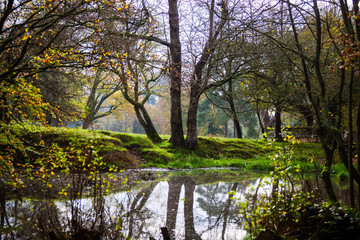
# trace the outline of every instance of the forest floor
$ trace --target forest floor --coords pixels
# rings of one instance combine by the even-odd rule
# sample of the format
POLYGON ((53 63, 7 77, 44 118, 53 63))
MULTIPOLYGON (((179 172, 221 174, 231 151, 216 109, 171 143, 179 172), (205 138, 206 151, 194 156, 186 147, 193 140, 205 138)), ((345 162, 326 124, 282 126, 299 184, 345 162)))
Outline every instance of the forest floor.
MULTIPOLYGON (((321 163, 324 158, 324 154, 319 143, 301 143, 293 139, 283 142, 275 142, 270 140, 260 139, 256 140, 252 139, 243 139, 212 137, 198 137, 198 148, 193 151, 181 148, 174 148, 169 142, 169 136, 162 136, 163 142, 156 144, 152 143, 145 135, 114 132, 110 131, 96 130, 87 130, 56 127, 57 128, 45 127, 14 126, 13 132, 22 139, 35 145, 41 145, 49 147, 55 144, 64 151, 68 151, 75 148, 84 150, 90 146, 101 157, 103 162, 107 165, 125 169, 134 168, 146 168, 151 167, 177 169, 218 168, 239 168, 247 170, 257 170, 269 172, 274 169, 273 161, 283 155, 284 161, 290 161, 292 166, 308 171, 321 171, 321 163)), ((333 169, 341 174, 347 170, 340 164, 335 165, 333 169)), ((37 149, 34 149, 28 153, 28 158, 35 157, 33 153, 37 149)), ((0 145, 6 145, 6 139, 0 137, 0 145)))

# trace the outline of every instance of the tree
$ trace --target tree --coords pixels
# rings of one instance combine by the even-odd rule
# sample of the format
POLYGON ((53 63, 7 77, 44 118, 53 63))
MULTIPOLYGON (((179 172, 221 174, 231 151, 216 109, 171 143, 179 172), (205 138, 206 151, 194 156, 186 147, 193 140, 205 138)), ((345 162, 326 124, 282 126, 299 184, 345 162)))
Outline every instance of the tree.
POLYGON ((161 65, 162 60, 157 58, 152 52, 152 47, 150 43, 143 42, 139 38, 137 42, 133 39, 126 43, 123 55, 123 59, 113 64, 111 71, 116 74, 120 82, 121 82, 120 89, 126 101, 133 105, 138 120, 145 131, 149 139, 150 139, 154 142, 162 142, 161 138, 158 134, 148 112, 145 107, 145 104, 153 94, 153 90, 156 85, 163 75, 163 69, 161 65), (152 62, 149 61, 152 57, 152 62))
MULTIPOLYGON (((200 2, 198 6, 206 6, 208 20, 203 20, 209 24, 207 37, 204 44, 200 44, 201 51, 200 56, 193 65, 194 69, 190 77, 190 101, 188 110, 186 148, 195 149, 197 145, 197 131, 196 127, 197 121, 197 113, 200 96, 205 90, 213 86, 213 84, 209 84, 209 76, 203 77, 205 67, 209 64, 212 55, 221 41, 221 31, 225 24, 229 20, 228 15, 228 2, 224 0, 218 6, 214 6, 216 1, 212 0, 209 7, 207 2, 200 2), (216 22, 215 16, 218 16, 218 22, 216 22)), ((169 24, 170 42, 165 41, 153 36, 138 36, 144 39, 157 42, 169 48, 170 56, 170 65, 169 69, 170 81, 171 111, 171 137, 170 141, 176 146, 185 146, 182 123, 181 104, 182 65, 182 55, 181 50, 182 44, 180 40, 180 30, 177 0, 169 0, 169 24)), ((191 48, 192 40, 190 38, 188 48, 191 48)), ((198 11, 204 11, 202 8, 198 11)))
MULTIPOLYGON (((293 38, 293 44, 286 43, 278 39, 271 39, 274 45, 282 49, 285 55, 290 52, 296 54, 296 58, 292 60, 293 64, 302 72, 302 85, 306 91, 307 97, 311 105, 316 122, 317 133, 320 139, 321 145, 325 152, 326 158, 322 173, 322 177, 330 200, 336 202, 337 198, 332 187, 330 174, 335 150, 338 150, 341 159, 345 166, 349 166, 349 171, 357 182, 360 182, 360 175, 352 165, 348 161, 348 154, 344 146, 342 135, 341 137, 343 119, 344 95, 346 87, 351 81, 352 76, 351 69, 347 69, 343 67, 334 67, 334 59, 338 58, 341 64, 344 60, 341 54, 340 47, 334 40, 338 37, 340 32, 342 23, 339 19, 338 13, 339 9, 336 5, 326 5, 321 10, 316 0, 312 1, 311 5, 296 4, 289 1, 286 2, 287 17, 290 23, 290 28, 293 38), (306 14, 311 11, 312 15, 306 14)), ((347 18, 345 17, 343 23, 347 25, 347 18)), ((346 5, 342 3, 342 9, 346 5)))
POLYGON ((120 90, 120 83, 116 82, 113 75, 112 77, 109 73, 104 75, 103 71, 100 67, 96 72, 94 76, 89 77, 90 79, 90 91, 85 108, 85 115, 83 123, 83 129, 87 129, 94 121, 100 118, 110 115, 117 106, 112 104, 104 107, 104 103, 115 93, 120 90))
POLYGON ((182 121, 181 100, 181 86, 182 82, 181 75, 182 69, 181 46, 179 30, 179 16, 178 11, 177 0, 168 0, 169 8, 169 12, 170 40, 170 44, 166 45, 169 47, 170 55, 171 56, 169 69, 170 81, 171 113, 170 121, 171 125, 171 135, 170 142, 175 146, 185 147, 185 144, 182 121))
POLYGON ((118 83, 118 88, 123 95, 125 100, 129 102, 133 107, 139 122, 144 129, 148 137, 155 142, 162 142, 147 111, 145 105, 154 92, 155 87, 158 81, 160 81, 166 66, 166 60, 158 55, 160 51, 156 49, 157 45, 147 40, 145 37, 155 33, 157 25, 146 6, 144 1, 140 3, 133 0, 130 5, 123 2, 115 3, 110 7, 106 9, 102 9, 100 13, 101 31, 102 35, 97 39, 96 52, 102 53, 99 57, 102 61, 102 67, 108 69, 112 74, 116 76, 118 83), (119 9, 123 14, 118 14, 119 9))
POLYGON ((46 71, 42 72, 37 75, 38 79, 33 84, 40 89, 42 100, 50 105, 52 108, 45 111, 47 124, 51 126, 57 126, 65 124, 69 120, 80 118, 82 105, 83 91, 83 87, 84 81, 80 80, 80 75, 78 71, 69 72, 64 69, 49 69, 46 71))
MULTIPOLYGON (((214 21, 215 11, 215 0, 212 0, 209 10, 209 29, 208 37, 199 58, 196 63, 190 80, 190 96, 188 112, 187 121, 187 131, 186 144, 187 148, 191 149, 195 149, 197 146, 197 116, 198 106, 201 94, 209 87, 208 83, 209 79, 207 76, 203 76, 204 72, 204 69, 211 59, 211 57, 214 52, 220 41, 221 35, 221 31, 229 19, 228 5, 227 1, 222 1, 220 5, 219 23, 216 25, 214 21)), ((209 65, 208 68, 212 68, 209 65)))
MULTIPOLYGON (((43 2, 23 0, 19 1, 8 0, 0 4, 1 11, 0 20, 0 77, 1 85, 5 86, 16 85, 18 77, 23 77, 29 82, 36 82, 39 78, 35 75, 48 69, 54 69, 62 67, 76 67, 85 66, 88 54, 86 47, 82 43, 92 34, 84 31, 83 26, 90 22, 94 22, 97 18, 92 14, 84 14, 96 9, 97 5, 92 5, 91 1, 78 1, 74 2, 52 1, 43 2)), ((12 117, 7 115, 7 113, 14 102, 11 97, 1 93, 0 98, 8 105, 0 109, 0 119, 7 121, 12 117)), ((98 6, 103 4, 99 2, 98 6)))
MULTIPOLYGON (((126 63, 121 61, 119 63, 119 69, 113 68, 112 70, 118 77, 121 82, 120 89, 124 97, 129 103, 133 105, 137 118, 141 125, 144 129, 149 139, 150 139, 154 142, 162 142, 161 138, 158 134, 150 117, 145 107, 145 104, 148 100, 152 94, 152 89, 156 83, 162 75, 162 70, 158 73, 152 71, 152 66, 146 66, 146 60, 143 58, 146 56, 135 56, 138 52, 133 47, 130 51, 129 47, 127 54, 126 63), (141 86, 141 82, 143 85, 141 86)), ((144 55, 146 50, 145 49, 143 53, 144 55)))
MULTIPOLYGON (((355 206, 354 184, 353 183, 354 179, 353 166, 353 143, 354 139, 353 132, 353 111, 355 110, 353 106, 354 102, 354 97, 358 98, 357 108, 358 108, 355 124, 356 124, 356 153, 358 157, 358 172, 360 172, 360 163, 359 159, 360 147, 360 99, 358 95, 353 94, 357 91, 353 91, 360 86, 355 82, 355 76, 359 76, 359 51, 358 47, 360 39, 360 20, 358 16, 359 14, 359 1, 355 0, 352 2, 353 8, 351 11, 346 1, 341 0, 340 3, 341 12, 346 35, 340 38, 343 44, 341 46, 343 50, 342 52, 342 57, 340 62, 339 62, 344 69, 351 68, 351 74, 350 81, 348 85, 348 125, 349 139, 347 151, 347 154, 342 153, 343 158, 344 160, 347 156, 347 165, 349 173, 349 183, 351 207, 355 206)), ((358 181, 358 188, 360 191, 360 182, 358 181)), ((345 150, 340 144, 342 152, 345 150)), ((360 192, 357 198, 360 199, 360 192)), ((359 202, 359 208, 360 206, 360 200, 359 202)))
POLYGON ((65 69, 77 69, 94 64, 97 60, 92 58, 91 44, 87 41, 92 38, 94 32, 86 30, 87 24, 95 24, 97 19, 96 10, 105 6, 102 1, 89 1, 85 0, 77 1, 37 1, 23 0, 18 1, 8 0, 0 2, 0 126, 0 131, 5 140, 0 147, 1 175, 5 174, 9 176, 14 186, 18 186, 18 172, 15 166, 15 159, 19 161, 28 157, 28 150, 32 149, 33 154, 46 158, 47 163, 57 156, 47 157, 46 153, 58 148, 54 145, 48 149, 40 143, 34 143, 18 137, 12 126, 12 123, 46 125, 46 116, 57 110, 57 106, 53 107, 43 101, 48 99, 50 103, 57 102, 49 98, 50 93, 42 95, 39 88, 34 86, 40 86, 44 91, 49 85, 42 81, 48 77, 51 72, 58 72, 65 69))

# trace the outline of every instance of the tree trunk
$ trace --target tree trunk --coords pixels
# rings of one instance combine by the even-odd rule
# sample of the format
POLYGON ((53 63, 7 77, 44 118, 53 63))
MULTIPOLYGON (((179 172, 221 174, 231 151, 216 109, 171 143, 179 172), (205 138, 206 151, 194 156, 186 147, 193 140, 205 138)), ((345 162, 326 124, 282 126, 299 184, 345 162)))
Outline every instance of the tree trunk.
POLYGON ((280 142, 284 139, 282 139, 281 130, 281 109, 280 107, 276 107, 275 112, 275 140, 279 142, 280 142))
POLYGON ((226 1, 222 1, 221 4, 222 6, 221 19, 215 31, 214 32, 213 25, 213 18, 215 1, 212 0, 210 12, 209 27, 209 36, 207 41, 204 47, 199 60, 196 64, 194 70, 191 80, 190 102, 188 110, 187 129, 186 147, 189 149, 195 149, 197 146, 197 112, 201 93, 208 87, 207 78, 204 79, 202 75, 205 67, 214 51, 219 39, 218 38, 225 24, 228 20, 228 12, 227 5, 226 1))
POLYGON ((335 203, 339 201, 338 200, 334 191, 331 180, 331 169, 333 157, 333 151, 329 150, 325 150, 326 158, 325 166, 324 167, 322 171, 322 178, 324 182, 325 188, 328 195, 330 201, 335 203))
POLYGON ((228 122, 226 122, 225 125, 225 132, 224 137, 227 138, 228 136, 228 122))
POLYGON ((153 124, 151 119, 146 110, 144 106, 140 104, 137 104, 133 106, 137 117, 147 136, 152 142, 158 143, 162 141, 161 137, 158 134, 153 124))
POLYGON ((198 86, 196 82, 193 84, 197 86, 193 86, 191 87, 190 98, 190 102, 188 110, 187 128, 186 147, 189 149, 196 149, 197 147, 197 115, 198 107, 200 96, 201 91, 200 90, 200 86, 198 86))
POLYGON ((308 127, 313 127, 314 123, 314 118, 311 111, 309 111, 305 113, 304 111, 303 116, 305 117, 305 121, 306 121, 308 127))
POLYGON ((328 113, 325 98, 326 90, 320 67, 320 56, 322 44, 322 39, 321 22, 319 10, 317 6, 317 2, 313 0, 314 6, 316 25, 316 49, 313 66, 315 69, 317 83, 320 85, 320 93, 317 100, 313 95, 314 90, 312 86, 309 67, 303 53, 303 47, 300 42, 297 28, 294 19, 292 11, 293 7, 289 0, 287 0, 287 4, 289 12, 289 17, 297 50, 301 59, 301 64, 304 76, 304 83, 306 88, 306 92, 313 109, 314 116, 318 125, 318 133, 324 152, 325 150, 326 158, 322 173, 322 177, 330 201, 337 202, 338 201, 331 183, 331 179, 330 175, 334 151, 336 147, 336 143, 334 139, 332 139, 329 133, 329 129, 326 127, 320 112, 328 113), (327 143, 331 140, 330 144, 327 143))
POLYGON ((237 116, 234 100, 233 95, 232 79, 231 78, 228 82, 229 88, 228 101, 230 105, 230 109, 232 116, 234 124, 234 137, 238 138, 242 138, 242 133, 240 123, 237 116))
POLYGON ((262 119, 260 115, 260 112, 258 106, 258 100, 256 103, 256 113, 258 120, 261 132, 263 134, 265 133, 265 129, 263 124, 262 119))
POLYGON ((171 45, 170 50, 171 60, 169 72, 170 72, 170 85, 171 107, 171 114, 170 118, 171 126, 171 135, 170 142, 175 146, 185 147, 185 145, 182 122, 181 103, 181 47, 179 31, 179 17, 178 13, 177 0, 168 0, 169 6, 169 15, 170 35, 170 39, 171 45))
POLYGON ((83 122, 82 130, 83 129, 88 129, 92 123, 93 121, 90 114, 87 114, 83 122))
POLYGON ((234 128, 236 132, 236 137, 238 138, 242 138, 243 136, 242 137, 242 132, 240 122, 239 122, 235 111, 233 117, 234 124, 234 128))
POLYGON ((325 162, 322 170, 321 177, 324 181, 325 189, 328 195, 329 200, 333 202, 338 202, 338 200, 334 191, 331 181, 331 169, 333 161, 333 157, 337 142, 336 139, 328 137, 326 134, 330 131, 329 130, 325 130, 324 127, 320 127, 317 129, 317 133, 320 139, 321 144, 323 149, 325 153, 325 162), (326 142, 329 141, 331 142, 326 142))

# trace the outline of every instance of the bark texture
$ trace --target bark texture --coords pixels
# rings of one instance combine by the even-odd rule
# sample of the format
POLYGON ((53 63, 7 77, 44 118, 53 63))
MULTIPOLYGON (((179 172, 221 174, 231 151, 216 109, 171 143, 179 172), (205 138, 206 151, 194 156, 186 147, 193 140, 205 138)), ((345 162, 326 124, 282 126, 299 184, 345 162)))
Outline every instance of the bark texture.
POLYGON ((170 36, 170 51, 171 59, 169 73, 170 71, 170 85, 171 107, 171 114, 170 118, 171 130, 171 136, 170 141, 174 146, 178 146, 182 147, 185 146, 185 142, 184 137, 182 120, 181 101, 181 71, 182 67, 181 58, 181 47, 179 31, 179 16, 178 11, 177 0, 168 0, 169 6, 169 14, 170 36))

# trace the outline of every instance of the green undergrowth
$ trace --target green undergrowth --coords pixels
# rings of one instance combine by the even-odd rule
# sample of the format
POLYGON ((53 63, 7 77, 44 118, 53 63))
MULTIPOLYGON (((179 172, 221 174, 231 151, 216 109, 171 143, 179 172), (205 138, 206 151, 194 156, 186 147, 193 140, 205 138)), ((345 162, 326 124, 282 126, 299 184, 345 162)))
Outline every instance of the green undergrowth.
POLYGON ((169 162, 173 160, 174 156, 165 149, 160 147, 159 144, 153 144, 146 136, 141 134, 121 133, 109 131, 102 131, 97 132, 120 140, 127 149, 132 152, 136 155, 141 159, 145 166, 149 163, 150 164, 156 164, 165 165, 169 163, 169 162))
MULTIPOLYGON (((22 126, 16 125, 12 127, 12 131, 28 144, 38 144, 43 141, 42 145, 47 146, 53 143, 55 143, 62 147, 67 148, 65 147, 69 146, 70 141, 74 141, 81 145, 81 143, 88 144, 89 140, 96 141, 100 151, 127 151, 120 140, 107 136, 96 131, 87 130, 71 128, 57 127, 50 127, 30 126, 26 125, 22 126)), ((6 144, 6 138, 1 137, 0 140, 0 144, 6 144)))
MULTIPOLYGON (((213 137, 198 137, 198 147, 195 151, 182 148, 174 147, 169 143, 169 136, 162 136, 163 140, 161 143, 154 144, 145 135, 114 132, 101 130, 97 131, 56 127, 22 126, 13 126, 12 131, 21 138, 26 140, 27 142, 38 143, 48 146, 55 143, 59 146, 65 149, 70 145, 70 142, 76 142, 76 147, 83 148, 87 144, 93 140, 96 144, 96 148, 100 156, 104 157, 104 161, 125 168, 154 167, 164 168, 185 169, 212 168, 239 168, 247 170, 272 171, 274 168, 272 164, 274 156, 281 154, 291 154, 291 163, 298 168, 303 168, 308 171, 321 171, 320 165, 316 165, 319 159, 323 159, 324 155, 320 145, 315 143, 298 143, 294 144, 290 142, 279 143, 271 141, 227 138, 213 137), (128 164, 122 164, 122 162, 128 162, 128 164)), ((0 137, 0 145, 6 145, 6 138, 0 137)))

